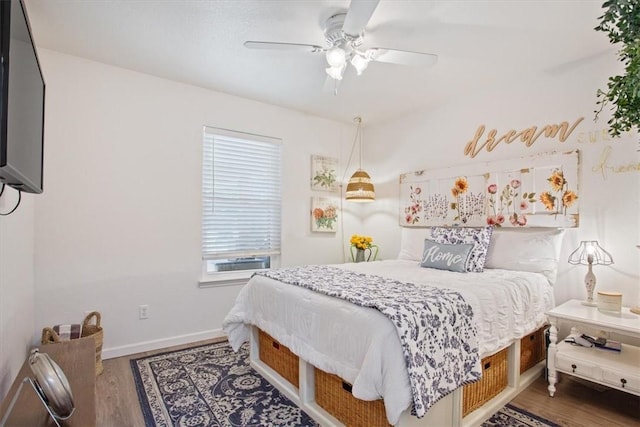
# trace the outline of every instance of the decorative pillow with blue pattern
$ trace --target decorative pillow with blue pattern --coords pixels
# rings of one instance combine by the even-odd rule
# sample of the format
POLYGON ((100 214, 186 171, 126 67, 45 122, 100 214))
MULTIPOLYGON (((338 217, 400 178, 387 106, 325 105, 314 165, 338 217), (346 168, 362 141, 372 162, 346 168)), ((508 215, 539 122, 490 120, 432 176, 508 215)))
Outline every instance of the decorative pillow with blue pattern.
POLYGON ((432 227, 432 239, 438 243, 453 244, 474 244, 466 266, 466 271, 473 272, 482 272, 484 268, 487 253, 491 239, 493 228, 491 225, 484 227, 432 227))
POLYGON ((425 239, 424 244, 424 249, 421 263, 421 267, 438 269, 464 273, 467 273, 467 263, 473 248, 473 244, 448 244, 438 243, 429 239, 425 239))

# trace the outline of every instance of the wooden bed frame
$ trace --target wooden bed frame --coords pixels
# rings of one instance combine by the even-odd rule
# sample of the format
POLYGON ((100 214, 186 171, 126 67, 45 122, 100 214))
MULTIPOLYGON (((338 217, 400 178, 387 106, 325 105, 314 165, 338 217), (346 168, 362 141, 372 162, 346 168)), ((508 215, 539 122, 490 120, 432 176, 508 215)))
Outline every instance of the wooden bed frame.
MULTIPOLYGON (((464 427, 478 426, 511 400, 519 393, 540 377, 545 365, 544 360, 520 374, 521 348, 521 340, 516 340, 508 348, 508 384, 506 388, 479 408, 463 417, 463 389, 459 388, 436 403, 423 418, 413 417, 408 409, 403 413, 396 427, 414 427, 441 426, 464 427)), ((316 403, 315 398, 315 367, 301 358, 299 360, 299 387, 297 388, 261 360, 259 356, 260 352, 259 328, 252 326, 250 341, 250 359, 252 367, 262 375, 272 384, 323 426, 336 427, 344 425, 316 403)))

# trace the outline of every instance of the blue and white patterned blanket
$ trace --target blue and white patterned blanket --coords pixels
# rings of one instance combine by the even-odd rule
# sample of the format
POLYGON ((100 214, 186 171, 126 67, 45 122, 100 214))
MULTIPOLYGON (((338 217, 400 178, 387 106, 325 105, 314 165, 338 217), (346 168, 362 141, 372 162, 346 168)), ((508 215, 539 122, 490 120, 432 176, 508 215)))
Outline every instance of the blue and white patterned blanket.
POLYGON ((355 272, 329 266, 305 266, 271 270, 256 273, 282 282, 303 287, 329 296, 341 298, 357 305, 374 308, 387 316, 396 327, 403 349, 413 396, 413 413, 420 418, 440 399, 462 385, 476 381, 482 377, 477 333, 471 307, 456 291, 402 282, 387 278, 355 272))

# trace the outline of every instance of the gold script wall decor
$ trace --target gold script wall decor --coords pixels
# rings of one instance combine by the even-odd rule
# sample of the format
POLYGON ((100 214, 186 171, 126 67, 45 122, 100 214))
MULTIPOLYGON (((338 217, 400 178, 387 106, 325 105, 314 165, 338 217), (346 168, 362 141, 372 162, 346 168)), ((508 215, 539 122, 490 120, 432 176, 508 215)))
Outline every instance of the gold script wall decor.
POLYGON ((596 165, 592 167, 592 172, 600 174, 605 181, 609 173, 620 174, 625 173, 640 172, 640 162, 632 160, 624 164, 612 164, 610 157, 613 151, 613 147, 607 144, 604 148, 596 165))
POLYGON ((464 150, 465 155, 475 158, 484 147, 488 153, 492 151, 503 141, 507 144, 510 144, 518 139, 528 147, 532 146, 543 133, 546 138, 555 138, 557 135, 560 142, 565 142, 578 125, 583 121, 584 117, 580 117, 569 127, 569 122, 564 121, 559 124, 548 124, 539 129, 538 126, 532 126, 518 132, 514 129, 508 131, 501 136, 497 137, 498 132, 497 129, 493 129, 488 132, 485 139, 481 142, 483 136, 486 128, 485 125, 480 125, 477 130, 472 140, 467 143, 464 150))

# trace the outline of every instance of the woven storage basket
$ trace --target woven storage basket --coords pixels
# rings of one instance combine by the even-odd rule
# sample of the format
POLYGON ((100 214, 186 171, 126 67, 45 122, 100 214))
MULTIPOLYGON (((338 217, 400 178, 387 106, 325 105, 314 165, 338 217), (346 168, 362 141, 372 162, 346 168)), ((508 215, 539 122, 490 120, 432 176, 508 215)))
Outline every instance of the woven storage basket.
MULTIPOLYGON (((103 371, 103 365, 101 355, 103 343, 103 330, 100 325, 101 321, 101 317, 100 313, 95 311, 88 314, 85 318, 82 324, 82 328, 81 337, 76 339, 85 339, 94 341, 95 351, 95 370, 96 376, 101 374, 103 371), (91 320, 95 318, 95 324, 90 324, 91 320)), ((43 327, 41 342, 43 344, 63 344, 68 341, 61 340, 59 336, 52 327, 43 327)))
POLYGON ((385 408, 383 400, 369 401, 365 401, 355 398, 351 392, 351 385, 347 383, 337 376, 315 368, 315 400, 317 404, 348 427, 385 427, 390 426, 387 420, 385 408))
POLYGON ((259 330, 259 356, 260 360, 270 367, 288 381, 288 382, 299 388, 299 357, 293 353, 285 346, 281 344, 264 331, 259 330))
POLYGON ((482 367, 482 377, 480 381, 463 386, 463 416, 476 409, 505 389, 508 384, 508 365, 507 361, 508 347, 492 355, 486 357, 481 361, 482 367))
POLYGON ((547 328, 546 325, 526 336, 521 339, 520 373, 522 373, 534 366, 546 358, 546 353, 545 332, 547 328))

